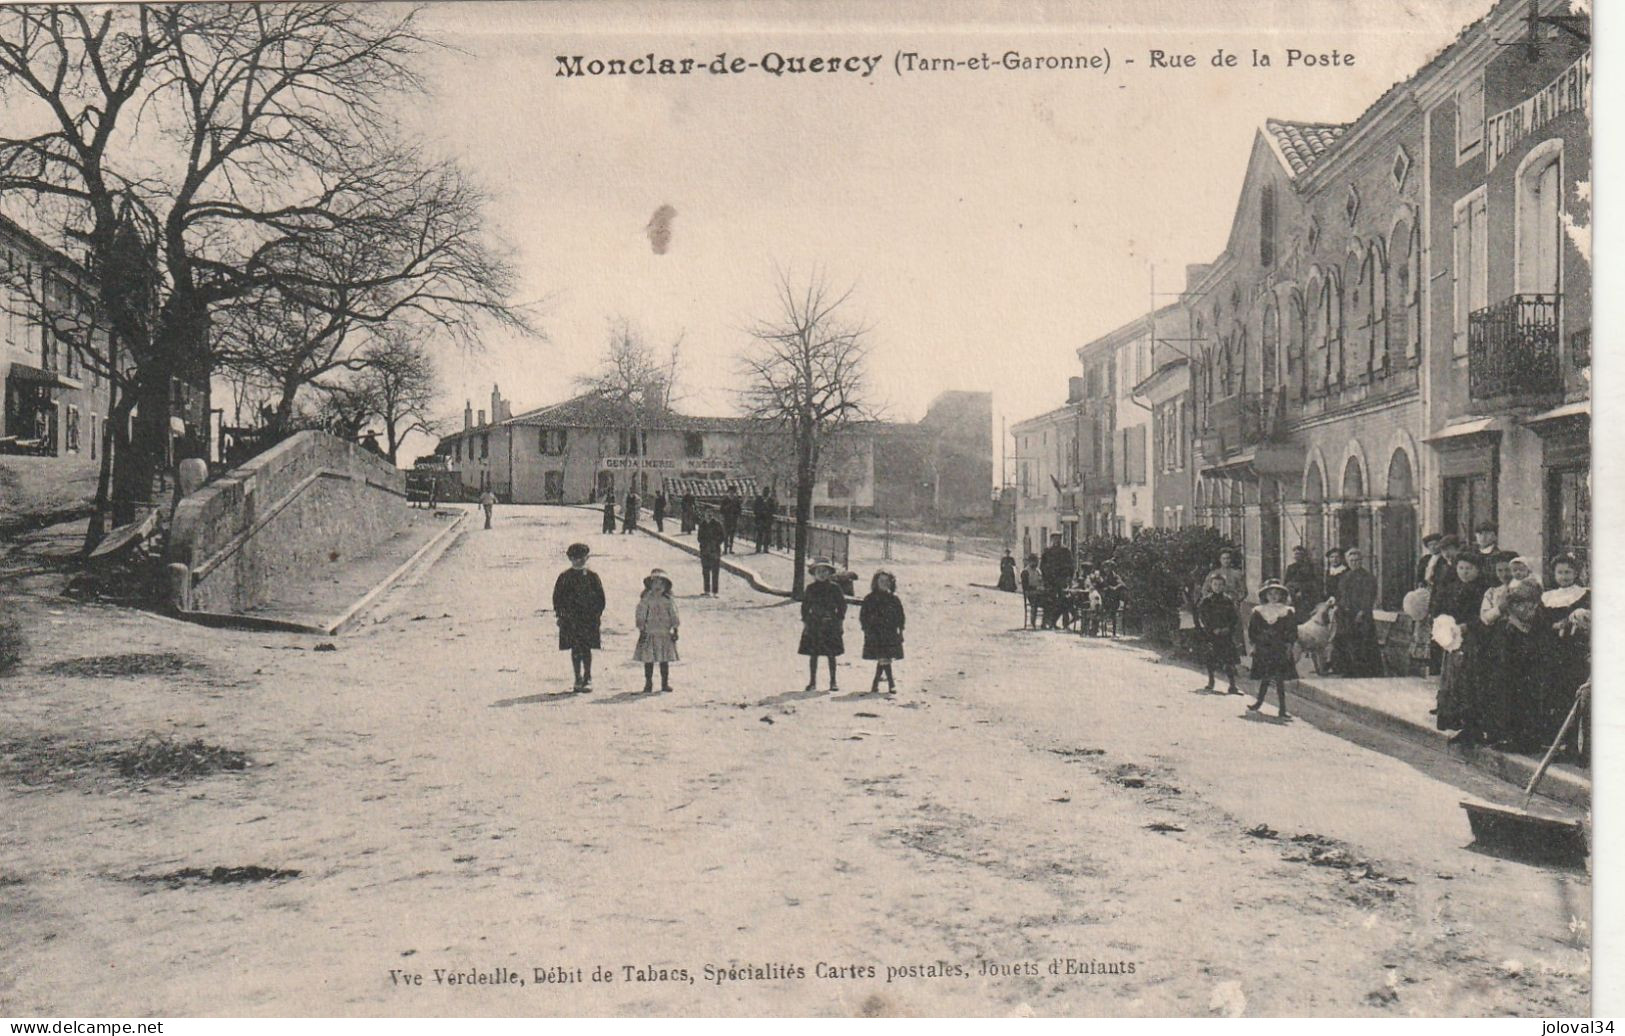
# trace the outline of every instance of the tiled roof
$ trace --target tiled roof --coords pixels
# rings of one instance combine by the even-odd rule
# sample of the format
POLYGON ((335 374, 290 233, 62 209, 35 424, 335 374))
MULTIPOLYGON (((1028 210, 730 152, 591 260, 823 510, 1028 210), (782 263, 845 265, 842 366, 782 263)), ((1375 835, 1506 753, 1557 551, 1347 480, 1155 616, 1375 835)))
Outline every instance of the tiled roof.
POLYGON ((1310 123, 1268 118, 1264 124, 1295 177, 1304 173, 1323 155, 1329 150, 1348 128, 1348 124, 1310 123))

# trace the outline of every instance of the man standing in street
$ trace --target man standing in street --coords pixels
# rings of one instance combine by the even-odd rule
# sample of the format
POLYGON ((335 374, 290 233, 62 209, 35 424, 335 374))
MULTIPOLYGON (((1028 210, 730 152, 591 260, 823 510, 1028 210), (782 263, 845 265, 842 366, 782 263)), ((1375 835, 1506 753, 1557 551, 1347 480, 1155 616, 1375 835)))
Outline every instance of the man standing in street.
POLYGON ((657 531, 663 533, 668 500, 663 488, 657 492, 654 500, 652 514, 657 531))
POLYGON ((487 531, 492 528, 493 513, 496 497, 488 486, 480 495, 480 502, 484 515, 484 527, 487 531))
POLYGON ((765 493, 758 493, 753 499, 752 507, 755 535, 755 553, 764 553, 767 549, 767 542, 771 519, 768 499, 765 493))
POLYGON ((742 503, 736 488, 730 487, 721 504, 722 523, 724 531, 723 550, 727 553, 733 553, 738 524, 742 511, 742 503))
POLYGON ((1500 552, 1497 526, 1492 522, 1484 521, 1477 524, 1475 531, 1476 549, 1480 570, 1493 572, 1495 558, 1500 552))
POLYGON ((1052 533, 1050 546, 1045 549, 1040 560, 1040 570, 1048 599, 1043 622, 1043 629, 1055 629, 1058 617, 1066 610, 1065 590, 1070 584, 1074 568, 1074 558, 1072 552, 1063 545, 1061 533, 1052 533))
POLYGON ((697 536, 702 570, 703 596, 716 596, 719 591, 720 559, 725 537, 725 532, 722 524, 713 512, 707 512, 698 527, 697 536))
POLYGON ((685 535, 694 531, 696 523, 695 497, 692 491, 685 490, 681 497, 680 505, 681 509, 681 532, 685 535))
POLYGON ((1301 545, 1293 548, 1293 562, 1287 567, 1283 581, 1291 596, 1291 605, 1300 618, 1306 621, 1311 612, 1324 600, 1320 567, 1317 563, 1309 559, 1307 549, 1301 545))
POLYGON ((1434 565, 1440 556, 1439 544, 1443 537, 1440 533, 1434 532, 1427 535, 1422 539, 1423 552, 1417 563, 1414 582, 1417 587, 1424 587, 1431 586, 1433 579, 1434 565))
POLYGON ((641 502, 639 497, 634 489, 629 488, 625 498, 624 510, 622 520, 622 534, 628 534, 634 532, 638 527, 641 502))

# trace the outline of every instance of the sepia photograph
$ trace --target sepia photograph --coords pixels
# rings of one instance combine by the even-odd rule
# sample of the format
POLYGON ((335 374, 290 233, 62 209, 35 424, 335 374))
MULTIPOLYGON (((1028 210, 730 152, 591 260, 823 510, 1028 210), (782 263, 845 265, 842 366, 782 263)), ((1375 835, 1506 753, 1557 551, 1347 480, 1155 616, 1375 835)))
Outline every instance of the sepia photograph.
POLYGON ((1593 945, 1612 931, 1594 896, 1593 758, 1620 742, 1592 717, 1592 13, 1590 0, 1181 0, 881 5, 857 0, 238 3, 0 4, 0 1017, 18 1019, 689 1017, 1585 1018, 1595 1011, 1593 945))

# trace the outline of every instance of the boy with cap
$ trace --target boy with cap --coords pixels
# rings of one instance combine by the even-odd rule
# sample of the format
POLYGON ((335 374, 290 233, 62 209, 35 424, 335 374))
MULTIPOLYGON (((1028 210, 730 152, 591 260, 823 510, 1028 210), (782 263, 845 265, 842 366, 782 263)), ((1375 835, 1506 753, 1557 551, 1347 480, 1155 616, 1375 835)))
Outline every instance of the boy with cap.
POLYGON ((591 550, 583 543, 573 543, 565 551, 571 565, 556 578, 552 601, 559 632, 559 651, 570 650, 575 692, 590 692, 592 677, 592 651, 600 647, 600 620, 605 607, 605 598, 600 576, 586 567, 591 550))

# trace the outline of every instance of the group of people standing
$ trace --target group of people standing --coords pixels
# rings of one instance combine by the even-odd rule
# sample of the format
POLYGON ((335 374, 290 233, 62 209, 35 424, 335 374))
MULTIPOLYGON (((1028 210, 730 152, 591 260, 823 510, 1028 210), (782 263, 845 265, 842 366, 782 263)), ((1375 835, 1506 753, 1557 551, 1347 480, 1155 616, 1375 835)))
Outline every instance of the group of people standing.
POLYGON ((1328 606, 1328 621, 1331 629, 1329 659, 1320 674, 1350 677, 1378 677, 1385 673, 1374 613, 1379 600, 1379 586, 1374 574, 1367 569, 1363 551, 1357 546, 1329 548, 1324 555, 1324 567, 1318 567, 1300 545, 1293 552, 1294 559, 1281 578, 1300 623, 1307 620, 1323 603, 1328 606))
POLYGON ((1041 555, 1027 554, 1024 568, 1017 577, 1013 558, 1007 551, 1002 560, 998 588, 1005 590, 1020 589, 1024 596, 1027 624, 1044 629, 1069 629, 1076 623, 1082 622, 1082 631, 1090 635, 1100 633, 1103 617, 1116 617, 1126 602, 1128 588, 1110 559, 1097 566, 1087 560, 1078 560, 1064 544, 1061 534, 1052 534, 1050 544, 1041 555))
MULTIPOLYGON (((1454 742, 1489 744, 1521 752, 1542 752, 1552 743, 1590 678, 1590 596, 1577 558, 1564 553, 1550 563, 1552 587, 1546 589, 1538 560, 1500 547, 1495 526, 1484 522, 1475 531, 1475 542, 1470 548, 1454 536, 1429 536, 1418 569, 1419 589, 1426 589, 1426 612, 1411 653, 1440 677, 1434 720, 1438 729, 1454 731, 1454 742)), ((1588 759, 1584 701, 1580 721, 1562 748, 1570 758, 1588 759)))
MULTIPOLYGON (((560 650, 570 652, 575 693, 589 693, 592 688, 593 651, 601 649, 601 624, 607 601, 600 576, 587 566, 592 552, 585 543, 573 543, 565 551, 570 565, 556 577, 552 598, 560 650)), ((830 691, 837 691, 837 658, 845 653, 844 628, 848 600, 834 563, 819 557, 808 568, 814 579, 804 592, 801 609, 802 628, 798 651, 809 660, 808 692, 817 690, 818 661, 827 660, 830 691)), ((633 616, 639 637, 632 658, 644 665, 644 693, 653 693, 654 670, 659 669, 661 692, 671 692, 670 665, 679 661, 677 646, 680 622, 671 576, 658 567, 647 575, 633 616)), ((864 634, 863 658, 877 663, 870 692, 878 693, 883 678, 889 694, 897 691, 892 665, 903 656, 904 608, 897 594, 896 575, 884 570, 874 573, 869 594, 862 600, 858 619, 864 634)), ((722 521, 714 512, 701 520, 698 527, 704 588, 702 596, 715 596, 724 536, 722 521)))

